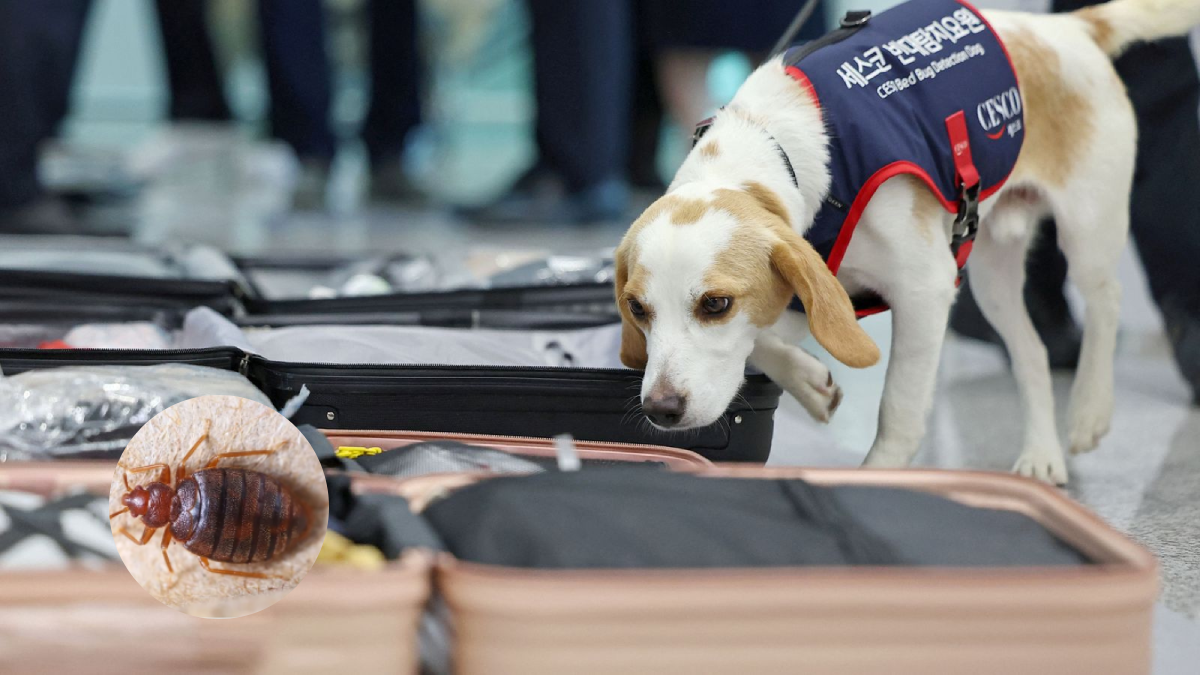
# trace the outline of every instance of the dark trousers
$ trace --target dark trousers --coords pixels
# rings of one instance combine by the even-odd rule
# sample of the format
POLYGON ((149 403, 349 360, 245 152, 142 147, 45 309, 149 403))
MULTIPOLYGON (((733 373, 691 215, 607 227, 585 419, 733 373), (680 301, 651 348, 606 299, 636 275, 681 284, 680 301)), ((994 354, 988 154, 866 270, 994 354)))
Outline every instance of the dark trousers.
POLYGON ((222 85, 222 79, 217 67, 207 21, 208 0, 155 0, 156 10, 163 46, 169 93, 168 117, 172 120, 196 120, 225 121, 231 118, 222 85))
POLYGON ((370 102, 362 131, 362 138, 373 165, 398 160, 403 153, 408 133, 421 123, 421 62, 418 49, 416 0, 371 0, 369 4, 370 102))
MULTIPOLYGON (((1131 202, 1131 232, 1157 305, 1174 301, 1200 314, 1200 190, 1195 187, 1200 184, 1200 77, 1187 39, 1179 38, 1134 45, 1114 63, 1135 108, 1139 133, 1136 165, 1131 202)), ((1066 274, 1066 263, 1054 245, 1053 230, 1035 247, 1030 260, 1030 283, 1052 293, 1061 288, 1066 274)), ((1070 11, 1097 3, 1087 0, 1055 0, 1054 11, 1070 11)))
POLYGON ((1187 305, 1193 313, 1200 313, 1200 188, 1200 123, 1197 112, 1200 107, 1200 80, 1188 41, 1183 38, 1136 46, 1117 61, 1116 66, 1126 85, 1137 115, 1139 131, 1138 151, 1131 205, 1131 232, 1147 275, 1151 292, 1158 305, 1174 298, 1187 305))
POLYGON ((326 44, 325 13, 321 0, 258 0, 259 26, 269 91, 269 126, 271 135, 288 143, 302 159, 331 160, 336 151, 336 139, 331 127, 330 113, 332 90, 331 73, 326 44))
POLYGON ((634 49, 630 0, 528 0, 531 21, 537 115, 535 132, 540 164, 561 174, 571 191, 582 189, 608 178, 618 178, 625 173, 630 121, 628 112, 632 93, 634 49))
MULTIPOLYGON (((332 89, 324 11, 320 0, 259 0, 259 18, 271 100, 270 123, 272 134, 290 144, 301 158, 330 160, 336 151, 336 139, 330 120, 332 89)), ((417 17, 415 0, 371 0, 368 4, 370 51, 370 103, 361 134, 372 163, 398 160, 403 151, 407 134, 421 122, 420 93, 420 64, 417 45, 417 17)))
MULTIPOLYGON (((336 152, 337 140, 331 124, 332 77, 327 50, 326 18, 321 0, 258 0, 258 18, 269 93, 269 124, 271 135, 288 143, 301 158, 328 162, 336 152)), ((370 50, 370 104, 361 134, 373 164, 400 159, 408 133, 421 122, 420 93, 420 65, 417 44, 417 17, 415 0, 370 0, 368 7, 370 50)), ((206 22, 207 0, 156 0, 164 43, 171 96, 170 115, 172 119, 224 120, 230 117, 216 66, 206 22)))
POLYGON ((68 111, 70 93, 83 30, 92 0, 0 0, 0 208, 17 207, 35 200, 41 193, 37 172, 38 147, 56 134, 68 111))

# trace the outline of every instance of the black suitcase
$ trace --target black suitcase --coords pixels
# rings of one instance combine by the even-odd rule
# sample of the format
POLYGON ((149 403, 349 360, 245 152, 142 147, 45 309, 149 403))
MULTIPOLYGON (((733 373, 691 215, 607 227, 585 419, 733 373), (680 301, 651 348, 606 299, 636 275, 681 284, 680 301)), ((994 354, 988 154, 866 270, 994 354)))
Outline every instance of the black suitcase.
POLYGON ((765 462, 770 452, 775 413, 782 390, 762 374, 749 375, 740 396, 718 422, 702 429, 683 432, 665 432, 652 428, 635 408, 642 374, 624 369, 410 365, 358 365, 276 362, 229 347, 192 350, 36 350, 0 349, 0 368, 7 376, 33 369, 75 365, 144 365, 182 363, 240 372, 279 406, 300 393, 302 385, 311 392, 292 421, 328 429, 369 429, 447 432, 543 437, 569 433, 580 440, 663 445, 691 449, 713 461, 765 462))
MULTIPOLYGON (((36 270, 0 269, 0 304, 35 313, 38 305, 50 307, 103 308, 96 311, 110 316, 125 312, 139 317, 152 310, 176 319, 189 309, 205 305, 243 325, 272 326, 315 324, 380 324, 473 327, 559 329, 597 326, 618 321, 611 283, 515 286, 498 288, 441 290, 316 299, 277 299, 264 292, 255 278, 265 269, 280 273, 304 273, 303 261, 275 261, 236 258, 241 274, 227 280, 202 280, 36 270)), ((319 269, 326 270, 332 263, 325 262, 319 269)), ((146 253, 132 250, 130 255, 146 253)))
POLYGON ((352 323, 356 317, 371 317, 375 323, 405 323, 451 327, 471 327, 576 328, 603 325, 619 321, 612 285, 608 282, 555 286, 526 286, 480 289, 464 289, 322 299, 267 300, 257 297, 246 300, 246 314, 237 320, 244 325, 282 325, 352 323))
POLYGON ((125 240, 97 237, 34 237, 0 237, 0 302, 51 305, 55 304, 114 309, 185 311, 196 306, 208 306, 228 316, 240 311, 241 301, 253 292, 228 257, 210 247, 196 246, 149 247, 125 240))

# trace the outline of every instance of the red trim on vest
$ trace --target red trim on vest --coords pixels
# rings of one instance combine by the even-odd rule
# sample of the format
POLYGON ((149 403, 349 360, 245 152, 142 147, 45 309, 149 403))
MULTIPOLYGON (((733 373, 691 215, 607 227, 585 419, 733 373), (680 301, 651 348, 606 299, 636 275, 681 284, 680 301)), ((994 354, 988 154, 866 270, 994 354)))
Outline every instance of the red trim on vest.
POLYGON ((955 0, 960 4, 974 12, 984 23, 996 38, 1001 47, 1013 73, 1013 77, 1019 89, 1020 87, 1019 76, 1017 70, 1013 64, 1012 58, 999 34, 990 23, 985 15, 973 4, 967 0, 955 0))
POLYGON ((859 319, 889 311, 890 307, 885 303, 871 308, 863 309, 859 309, 855 311, 856 318, 859 319))
MULTIPOLYGON (((898 161, 883 167, 870 176, 856 196, 843 223, 827 262, 828 269, 836 276, 856 227, 867 204, 884 181, 901 174, 910 174, 923 181, 940 204, 951 214, 957 214, 958 207, 956 203, 945 200, 933 179, 916 163, 905 161, 898 161)), ((1013 73, 1013 79, 1020 88, 1019 76, 1003 40, 982 12, 967 0, 955 0, 960 4, 974 12, 995 36, 1013 73)), ((807 75, 797 66, 787 66, 785 72, 805 88, 820 109, 820 101, 807 75)), ((1000 190, 1011 176, 1012 168, 1008 174, 988 189, 980 191, 979 199, 981 203, 1000 190)), ((959 270, 964 268, 973 246, 973 242, 965 242, 960 248, 955 261, 959 270)), ((877 307, 855 311, 858 318, 888 311, 889 307, 884 303, 877 307)), ((972 161, 971 168, 975 182, 980 181, 972 161)), ((961 111, 955 116, 962 116, 964 124, 961 131, 966 135, 965 116, 961 111)), ((956 287, 961 285, 962 278, 960 274, 956 281, 956 287)), ((948 128, 951 122, 947 119, 948 128)))
POLYGON ((806 74, 798 67, 793 65, 785 68, 786 73, 799 83, 801 86, 810 96, 820 112, 821 106, 819 98, 814 88, 806 74))
POLYGON ((836 275, 856 227, 867 204, 877 190, 886 180, 902 174, 911 174, 926 183, 931 193, 948 212, 957 214, 957 204, 944 199, 932 178, 918 165, 909 161, 898 161, 881 168, 870 177, 856 196, 842 225, 827 262, 830 271, 836 275))
MULTIPOLYGON (((960 4, 974 12, 982 21, 995 37, 1003 52, 1012 72, 1014 81, 1020 92, 1020 81, 1018 72, 1003 40, 984 14, 968 0, 955 0, 960 4)), ((1007 175, 986 191, 982 191, 979 198, 980 202, 998 191, 1008 180, 1019 161, 1019 156, 1017 161, 1007 175)), ((1022 104, 1024 104, 1024 98, 1022 93, 1022 104)))

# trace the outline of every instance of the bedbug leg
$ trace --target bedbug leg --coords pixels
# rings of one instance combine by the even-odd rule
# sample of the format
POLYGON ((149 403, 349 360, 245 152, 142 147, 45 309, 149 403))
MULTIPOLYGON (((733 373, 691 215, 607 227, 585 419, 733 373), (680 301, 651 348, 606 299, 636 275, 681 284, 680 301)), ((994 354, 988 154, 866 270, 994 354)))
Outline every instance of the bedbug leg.
POLYGON ((169 527, 164 528, 161 547, 163 557, 169 572, 173 573, 173 568, 168 556, 167 549, 172 540, 171 535, 171 531, 169 527))
POLYGON ((124 535, 137 545, 145 545, 149 540, 157 528, 152 528, 146 527, 140 540, 132 535, 125 527, 121 527, 118 532, 124 535))
POLYGON ((200 562, 204 569, 211 573, 263 579, 272 578, 267 575, 259 573, 233 570, 212 568, 209 563, 208 559, 204 557, 200 557, 200 562))
MULTIPOLYGON (((134 473, 145 472, 157 469, 161 469, 160 482, 169 485, 171 484, 171 471, 169 466, 164 463, 158 463, 137 467, 125 469, 127 473, 134 473)), ((126 485, 128 488, 128 482, 126 479, 126 485)))
POLYGON ((181 471, 190 457, 197 449, 209 436, 212 424, 212 419, 207 419, 204 432, 201 436, 191 447, 180 462, 181 471))
POLYGON ((269 455, 275 453, 288 443, 287 438, 273 448, 266 450, 244 451, 220 453, 213 458, 204 468, 209 469, 214 468, 222 458, 227 458, 263 455, 269 455))

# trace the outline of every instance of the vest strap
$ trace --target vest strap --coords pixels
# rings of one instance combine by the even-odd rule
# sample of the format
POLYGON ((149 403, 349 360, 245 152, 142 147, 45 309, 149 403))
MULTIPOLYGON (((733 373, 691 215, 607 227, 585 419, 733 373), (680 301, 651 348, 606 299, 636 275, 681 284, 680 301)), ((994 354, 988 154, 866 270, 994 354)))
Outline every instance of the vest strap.
POLYGON ((978 208, 980 188, 980 177, 973 161, 964 111, 958 111, 947 118, 945 122, 950 140, 956 171, 955 181, 959 190, 958 212, 952 230, 951 252, 955 257, 959 272, 957 283, 961 284, 964 268, 973 246, 979 223, 978 208))

